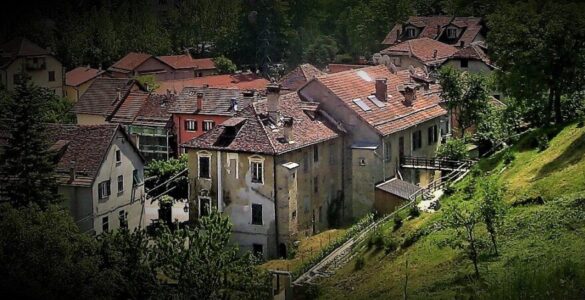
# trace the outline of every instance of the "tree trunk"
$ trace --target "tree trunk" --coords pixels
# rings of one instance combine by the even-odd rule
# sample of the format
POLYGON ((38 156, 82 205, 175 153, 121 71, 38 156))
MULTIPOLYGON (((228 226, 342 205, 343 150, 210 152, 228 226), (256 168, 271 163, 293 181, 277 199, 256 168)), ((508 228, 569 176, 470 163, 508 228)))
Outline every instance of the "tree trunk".
POLYGON ((555 109, 555 121, 557 124, 561 124, 563 121, 562 111, 561 104, 561 94, 558 87, 557 87, 555 91, 554 103, 555 109))
POLYGON ((499 256, 498 250, 497 246, 495 233, 491 233, 490 235, 491 235, 492 244, 493 244, 496 257, 497 256, 499 256))
POLYGON ((468 234, 468 238, 470 243, 471 253, 470 257, 474 265, 475 273, 477 279, 479 279, 480 275, 478 267, 478 256, 475 239, 473 235, 473 227, 469 227, 467 228, 468 234))

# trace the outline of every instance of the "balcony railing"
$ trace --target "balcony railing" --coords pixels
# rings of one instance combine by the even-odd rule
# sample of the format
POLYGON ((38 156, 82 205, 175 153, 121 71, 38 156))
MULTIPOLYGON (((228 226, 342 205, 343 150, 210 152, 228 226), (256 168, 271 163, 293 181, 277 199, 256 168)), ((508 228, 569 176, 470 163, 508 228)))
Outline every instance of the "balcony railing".
POLYGON ((400 163, 401 167, 406 168, 428 169, 431 170, 454 170, 469 162, 468 160, 458 161, 436 158, 419 157, 407 156, 402 156, 400 159, 400 163))

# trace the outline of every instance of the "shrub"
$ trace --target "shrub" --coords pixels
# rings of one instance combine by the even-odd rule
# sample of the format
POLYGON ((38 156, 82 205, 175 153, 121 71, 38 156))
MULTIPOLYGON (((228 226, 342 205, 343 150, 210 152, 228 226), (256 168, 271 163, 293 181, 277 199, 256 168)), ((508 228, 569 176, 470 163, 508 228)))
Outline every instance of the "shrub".
POLYGON ((394 220, 393 230, 395 231, 399 229, 403 225, 403 221, 402 217, 398 214, 395 214, 394 218, 393 222, 394 220))
POLYGON ((402 242, 401 247, 403 249, 405 249, 409 247, 415 243, 419 238, 425 234, 423 230, 418 230, 416 231, 411 233, 406 236, 402 242))
POLYGON ((390 237, 388 237, 384 239, 384 245, 385 253, 388 254, 394 251, 398 248, 398 242, 394 239, 390 237))
POLYGON ((383 248, 384 246, 384 238, 381 232, 377 231, 376 231, 370 235, 368 241, 367 245, 369 250, 373 245, 378 250, 383 248))
POLYGON ((364 255, 359 255, 356 259, 354 269, 357 271, 363 269, 363 268, 365 265, 365 260, 363 256, 364 255))
POLYGON ((503 155, 503 158, 504 164, 508 165, 513 161, 515 160, 515 156, 511 150, 507 150, 503 155))
POLYGON ((440 201, 438 199, 437 201, 431 202, 429 206, 429 208, 435 211, 438 211, 441 207, 440 201))
POLYGON ((549 140, 548 136, 544 133, 537 137, 537 143, 538 149, 539 151, 543 151, 547 149, 549 145, 549 140))
POLYGON ((410 209, 409 211, 409 215, 411 218, 415 218, 419 216, 420 216, 420 210, 417 205, 413 205, 410 209))
POLYGON ((524 197, 517 200, 512 204, 512 206, 517 207, 517 206, 536 205, 540 205, 544 204, 544 200, 541 196, 538 196, 534 197, 524 197))
POLYGON ((467 150, 467 146, 465 143, 464 139, 450 139, 445 143, 440 145, 437 151, 437 157, 452 160, 463 160, 469 158, 469 154, 467 150))
POLYGON ((446 185, 444 189, 444 195, 446 196, 450 196, 454 194, 455 193, 455 189, 452 184, 450 184, 450 183, 446 185))
POLYGON ((321 290, 319 286, 315 284, 311 284, 309 285, 308 285, 304 292, 305 298, 306 299, 316 299, 320 296, 321 292, 321 290))

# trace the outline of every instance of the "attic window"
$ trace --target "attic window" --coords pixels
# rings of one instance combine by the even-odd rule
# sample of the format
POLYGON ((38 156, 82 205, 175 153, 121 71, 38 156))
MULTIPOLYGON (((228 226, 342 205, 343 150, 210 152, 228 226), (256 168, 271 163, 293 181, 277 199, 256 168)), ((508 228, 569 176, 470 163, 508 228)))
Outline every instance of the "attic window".
POLYGON ((355 99, 352 101, 362 109, 362 110, 367 111, 371 111, 371 109, 366 103, 361 100, 363 99, 358 98, 356 99, 355 99))
POLYGON ((362 70, 359 70, 358 72, 357 70, 357 75, 364 80, 370 82, 374 80, 364 71, 362 70))
POLYGON ((448 28, 447 31, 447 37, 450 38, 456 38, 457 36, 457 29, 455 28, 448 28))
POLYGON ((370 95, 369 97, 368 95, 368 99, 378 107, 381 108, 386 106, 386 104, 382 102, 374 95, 370 95))
POLYGON ((413 28, 406 28, 405 32, 405 36, 408 38, 413 38, 415 35, 415 29, 413 28))

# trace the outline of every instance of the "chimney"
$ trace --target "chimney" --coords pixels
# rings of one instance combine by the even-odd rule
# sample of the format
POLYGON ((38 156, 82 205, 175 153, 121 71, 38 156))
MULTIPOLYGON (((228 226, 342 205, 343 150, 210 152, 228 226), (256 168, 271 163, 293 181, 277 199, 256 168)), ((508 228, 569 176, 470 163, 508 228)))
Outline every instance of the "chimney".
POLYGON ((272 83, 267 86, 267 109, 269 117, 273 122, 274 124, 278 124, 279 106, 279 101, 280 85, 273 83, 272 83))
POLYGON ((436 48, 433 52, 433 58, 437 59, 435 58, 437 58, 438 51, 436 48))
POLYGON ((235 112, 239 111, 238 110, 238 106, 237 99, 235 98, 231 98, 231 109, 235 112))
POLYGON ((204 94, 202 92, 198 92, 197 95, 197 110, 198 112, 202 110, 203 102, 203 98, 204 94))
POLYGON ((121 88, 117 88, 116 90, 117 92, 117 100, 121 100, 121 88))
POLYGON ((294 119, 291 117, 285 117, 283 121, 283 129, 284 137, 285 141, 289 143, 293 141, 293 127, 294 119))
POLYGON ((376 78, 375 85, 375 95, 377 99, 383 102, 387 102, 387 79, 385 78, 376 78))
POLYGON ((76 162, 77 161, 74 160, 70 161, 70 182, 71 182, 75 181, 76 177, 76 162))
POLYGON ((405 99, 404 101, 406 106, 411 106, 416 99, 416 89, 415 87, 411 85, 407 85, 406 87, 405 85, 404 94, 403 92, 405 99))

